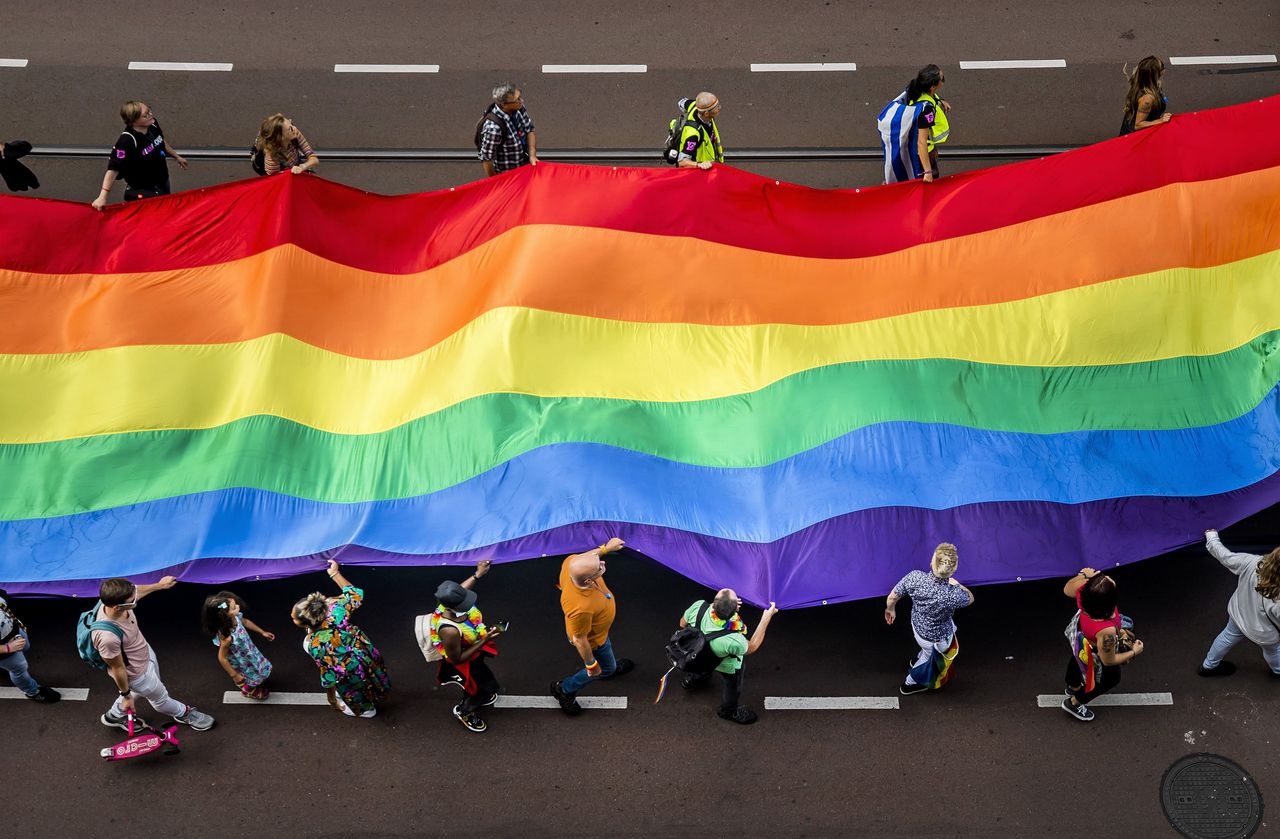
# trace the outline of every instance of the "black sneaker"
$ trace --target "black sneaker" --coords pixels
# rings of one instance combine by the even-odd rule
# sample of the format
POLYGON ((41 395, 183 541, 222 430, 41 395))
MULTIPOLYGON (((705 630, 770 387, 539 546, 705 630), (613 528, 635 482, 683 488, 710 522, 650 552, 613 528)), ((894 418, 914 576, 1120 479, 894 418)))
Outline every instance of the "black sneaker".
POLYGON ((26 698, 38 703, 52 703, 61 700, 61 694, 57 691, 48 687, 41 687, 36 694, 31 695, 26 698))
POLYGON ((484 707, 490 707, 494 706, 499 696, 499 692, 494 692, 491 697, 482 703, 480 704, 484 707))
POLYGON ((602 680, 609 679, 624 675, 634 670, 635 664, 633 660, 622 658, 616 660, 615 670, 610 675, 601 677, 602 680))
POLYGON ((474 713, 463 714, 460 703, 453 708, 453 715, 470 731, 479 733, 486 730, 487 724, 474 713))
POLYGON ((1073 704, 1070 698, 1064 698, 1061 706, 1063 710, 1082 722, 1088 722, 1094 720, 1094 713, 1083 704, 1073 704))
POLYGON ((911 695, 929 690, 931 688, 927 685, 919 684, 907 684, 905 683, 900 686, 899 690, 902 695, 911 695))
POLYGON ((1206 668, 1202 665, 1197 668, 1197 675, 1204 677, 1211 677, 1228 676, 1232 674, 1236 671, 1236 666, 1231 662, 1227 661, 1223 661, 1213 668, 1206 668))
POLYGON ((550 687, 550 695, 554 697, 558 702, 561 710, 567 715, 572 716, 576 716, 581 714, 583 710, 582 706, 576 701, 576 695, 566 693, 561 690, 561 681, 554 681, 550 687))
POLYGON ((758 714, 743 706, 739 706, 731 713, 727 713, 722 710, 717 710, 717 715, 722 719, 728 720, 743 725, 749 725, 755 723, 758 719, 758 714))
POLYGON ((691 674, 686 674, 681 681, 682 687, 686 690, 691 690, 705 684, 709 675, 691 674))

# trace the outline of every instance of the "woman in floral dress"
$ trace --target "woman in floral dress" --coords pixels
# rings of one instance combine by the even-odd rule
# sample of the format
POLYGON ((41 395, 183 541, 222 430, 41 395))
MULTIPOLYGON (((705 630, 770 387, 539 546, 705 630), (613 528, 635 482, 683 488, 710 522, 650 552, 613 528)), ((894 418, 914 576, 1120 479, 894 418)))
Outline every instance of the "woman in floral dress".
POLYGON ((342 574, 336 561, 330 559, 327 573, 341 589, 340 596, 329 598, 318 592, 312 593, 295 604, 292 611, 293 623, 308 631, 302 647, 316 662, 321 674, 321 686, 326 689, 331 705, 348 715, 370 718, 376 715, 376 706, 390 690, 390 682, 382 656, 365 633, 351 622, 351 614, 363 603, 363 591, 353 586, 342 574))

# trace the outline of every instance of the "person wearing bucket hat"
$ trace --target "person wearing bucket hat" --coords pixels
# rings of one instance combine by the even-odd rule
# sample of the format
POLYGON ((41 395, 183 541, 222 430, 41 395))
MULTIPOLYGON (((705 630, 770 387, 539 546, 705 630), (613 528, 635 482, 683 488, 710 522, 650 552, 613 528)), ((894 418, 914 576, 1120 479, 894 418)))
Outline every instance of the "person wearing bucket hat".
POLYGON ((477 565, 474 573, 460 584, 450 580, 443 581, 435 591, 436 608, 429 617, 429 643, 440 661, 438 680, 440 684, 456 684, 462 687, 466 695, 453 709, 454 716, 471 732, 483 732, 488 726, 477 714, 480 708, 493 705, 497 699, 500 686, 485 659, 498 655, 494 642, 505 629, 504 625, 487 626, 476 603, 475 583, 489 572, 492 563, 486 559, 477 565))

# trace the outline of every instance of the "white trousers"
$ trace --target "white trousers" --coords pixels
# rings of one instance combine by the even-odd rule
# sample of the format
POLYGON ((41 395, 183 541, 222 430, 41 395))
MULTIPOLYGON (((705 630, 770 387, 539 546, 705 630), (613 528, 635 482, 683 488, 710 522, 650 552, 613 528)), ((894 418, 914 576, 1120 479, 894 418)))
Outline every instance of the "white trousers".
MULTIPOLYGON (((149 666, 142 676, 130 681, 130 688, 135 697, 145 698, 156 711, 164 715, 175 717, 185 714, 187 710, 187 705, 170 697, 167 689, 161 680, 155 653, 151 650, 149 666)), ((122 705, 124 698, 118 697, 112 707, 111 715, 121 717, 125 715, 122 705)))

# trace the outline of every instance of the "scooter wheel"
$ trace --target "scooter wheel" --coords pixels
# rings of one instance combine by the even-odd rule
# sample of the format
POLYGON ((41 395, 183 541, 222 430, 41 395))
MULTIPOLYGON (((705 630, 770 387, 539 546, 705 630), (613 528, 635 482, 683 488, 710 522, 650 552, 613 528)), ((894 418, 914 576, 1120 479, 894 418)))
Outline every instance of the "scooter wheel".
POLYGON ((105 760, 106 759, 110 759, 114 751, 110 748, 105 748, 100 751, 100 757, 105 760))

